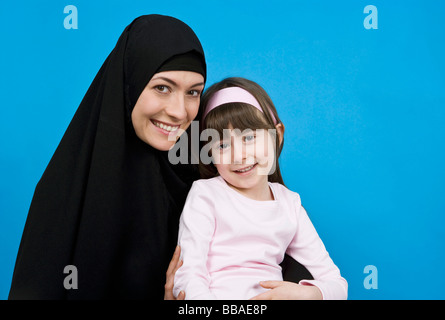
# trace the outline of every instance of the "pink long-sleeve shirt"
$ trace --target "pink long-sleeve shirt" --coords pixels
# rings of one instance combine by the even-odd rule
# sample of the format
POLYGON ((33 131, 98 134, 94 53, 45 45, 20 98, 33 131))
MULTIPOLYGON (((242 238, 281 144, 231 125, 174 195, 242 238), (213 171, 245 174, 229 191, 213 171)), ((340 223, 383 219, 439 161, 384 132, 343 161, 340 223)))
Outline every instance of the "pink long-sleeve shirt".
POLYGON ((181 246, 182 267, 176 272, 174 282, 174 294, 177 295, 183 289, 186 293, 186 299, 225 299, 230 300, 249 299, 268 290, 261 287, 258 281, 273 280, 283 280, 280 265, 286 253, 306 267, 315 280, 303 280, 298 284, 318 286, 324 299, 347 299, 347 283, 330 257, 303 207, 298 194, 277 183, 268 183, 275 198, 271 201, 257 201, 244 196, 233 189, 219 176, 211 179, 195 181, 191 188, 180 221, 178 244, 181 246))

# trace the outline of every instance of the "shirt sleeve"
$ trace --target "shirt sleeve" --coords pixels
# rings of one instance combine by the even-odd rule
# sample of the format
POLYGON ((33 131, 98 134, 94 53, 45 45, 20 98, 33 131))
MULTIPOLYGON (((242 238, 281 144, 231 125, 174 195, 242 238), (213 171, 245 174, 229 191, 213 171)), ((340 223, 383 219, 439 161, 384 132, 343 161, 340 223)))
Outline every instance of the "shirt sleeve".
POLYGON ((210 277, 207 267, 207 263, 209 248, 215 229, 215 222, 213 206, 207 191, 203 190, 203 186, 195 182, 192 187, 187 198, 180 220, 178 243, 181 247, 181 257, 183 264, 177 271, 175 275, 173 292, 176 297, 181 290, 185 291, 187 300, 215 300, 216 298, 211 292, 209 288, 210 282, 210 277))
POLYGON ((322 294, 324 300, 338 300, 347 299, 347 295, 348 285, 346 280, 340 275, 340 271, 330 257, 322 241, 318 235, 304 208, 300 205, 297 214, 297 228, 296 233, 286 252, 296 260, 305 266, 313 276, 314 280, 301 280, 298 284, 305 285, 313 285, 319 288, 322 294))

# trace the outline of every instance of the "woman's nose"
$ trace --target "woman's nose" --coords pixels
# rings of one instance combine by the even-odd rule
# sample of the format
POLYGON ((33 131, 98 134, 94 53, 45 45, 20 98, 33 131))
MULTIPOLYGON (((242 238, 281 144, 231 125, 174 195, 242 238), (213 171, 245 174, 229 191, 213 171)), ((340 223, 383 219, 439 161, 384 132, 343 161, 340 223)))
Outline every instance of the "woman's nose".
POLYGON ((187 118, 187 114, 186 101, 184 96, 179 94, 176 94, 178 95, 174 95, 168 102, 168 105, 165 110, 167 114, 168 115, 175 120, 179 121, 183 120, 187 118))

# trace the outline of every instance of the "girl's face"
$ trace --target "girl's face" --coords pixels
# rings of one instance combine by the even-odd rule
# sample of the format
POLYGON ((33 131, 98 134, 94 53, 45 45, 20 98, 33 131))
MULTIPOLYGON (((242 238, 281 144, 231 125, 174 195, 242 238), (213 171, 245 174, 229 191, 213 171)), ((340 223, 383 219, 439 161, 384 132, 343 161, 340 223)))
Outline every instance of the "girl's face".
POLYGON ((213 162, 218 171, 221 176, 228 184, 242 193, 247 194, 253 191, 263 188, 268 188, 268 175, 272 173, 275 168, 275 134, 279 134, 281 141, 282 133, 280 123, 275 130, 270 130, 261 129, 255 130, 241 130, 230 127, 225 132, 223 139, 214 144, 212 148, 212 154, 213 162))
POLYGON ((138 137, 145 142, 158 150, 165 151, 169 150, 175 143, 180 134, 185 131, 196 116, 198 112, 200 100, 200 95, 204 87, 204 78, 201 74, 189 71, 166 71, 155 74, 146 86, 137 101, 131 115, 133 126, 138 137))

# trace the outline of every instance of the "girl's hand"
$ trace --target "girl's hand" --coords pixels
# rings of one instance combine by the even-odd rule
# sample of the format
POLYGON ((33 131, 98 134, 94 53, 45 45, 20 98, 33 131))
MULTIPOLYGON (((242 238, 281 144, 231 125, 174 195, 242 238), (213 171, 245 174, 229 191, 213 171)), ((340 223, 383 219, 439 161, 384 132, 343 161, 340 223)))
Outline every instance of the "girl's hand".
POLYGON ((173 294, 174 278, 175 274, 178 269, 182 266, 183 262, 180 258, 180 251, 181 251, 179 246, 177 246, 171 261, 169 264, 166 274, 166 282, 164 288, 165 289, 164 296, 164 300, 184 300, 185 298, 185 292, 182 290, 176 298, 173 294))
POLYGON ((300 285, 296 283, 285 281, 261 281, 260 284, 263 288, 272 289, 264 293, 257 295, 249 300, 322 300, 322 295, 320 290, 316 286, 304 285, 300 285))

